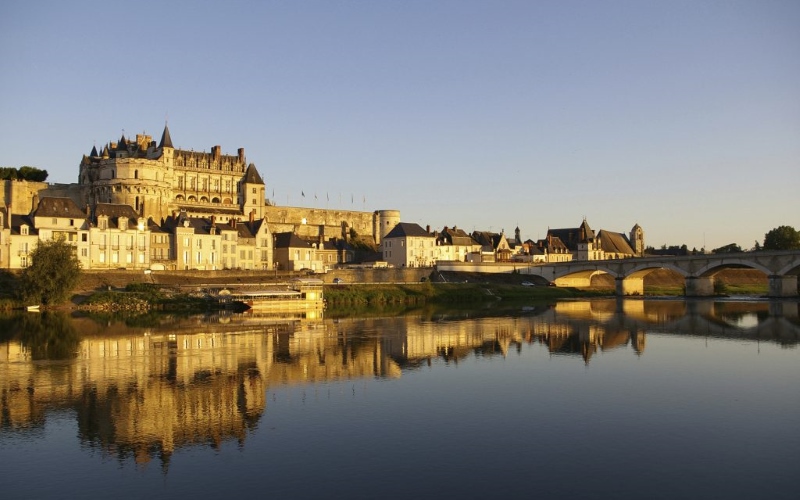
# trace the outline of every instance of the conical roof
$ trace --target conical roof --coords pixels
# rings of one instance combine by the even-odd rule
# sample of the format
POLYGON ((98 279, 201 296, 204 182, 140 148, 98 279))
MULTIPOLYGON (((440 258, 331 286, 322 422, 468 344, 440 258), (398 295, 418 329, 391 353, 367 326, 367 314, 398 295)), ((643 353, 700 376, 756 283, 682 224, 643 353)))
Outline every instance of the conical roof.
POLYGON ((169 148, 173 148, 171 137, 169 131, 168 127, 166 123, 160 141, 159 148, 167 147, 169 148))
POLYGON ((255 166, 253 163, 250 163, 247 168, 245 175, 244 182, 251 184, 264 184, 264 183, 255 166))

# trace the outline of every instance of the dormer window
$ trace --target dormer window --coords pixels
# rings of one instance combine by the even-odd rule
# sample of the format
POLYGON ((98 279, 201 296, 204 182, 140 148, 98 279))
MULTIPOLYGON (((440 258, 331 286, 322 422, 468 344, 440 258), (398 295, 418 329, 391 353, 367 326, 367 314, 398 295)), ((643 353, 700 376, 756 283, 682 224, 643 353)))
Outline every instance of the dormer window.
POLYGON ((23 235, 29 235, 29 228, 27 225, 23 225, 20 229, 20 234, 23 235))
POLYGON ((120 230, 127 230, 127 219, 121 217, 118 221, 118 225, 120 230))

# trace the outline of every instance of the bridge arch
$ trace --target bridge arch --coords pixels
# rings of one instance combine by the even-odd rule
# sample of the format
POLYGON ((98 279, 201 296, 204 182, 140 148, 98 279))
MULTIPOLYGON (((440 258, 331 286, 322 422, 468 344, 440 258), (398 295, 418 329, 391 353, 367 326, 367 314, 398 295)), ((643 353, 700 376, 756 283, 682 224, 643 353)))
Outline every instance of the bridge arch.
POLYGON ((771 270, 753 261, 746 259, 737 259, 733 261, 712 262, 705 266, 698 269, 694 274, 694 276, 701 277, 712 277, 720 271, 727 269, 739 269, 748 268, 757 270, 762 272, 768 276, 774 273, 771 270))
POLYGON ((799 260, 794 261, 780 269, 776 274, 781 276, 792 275, 800 275, 800 258, 799 260))
POLYGON ((558 273, 555 275, 553 280, 557 286, 577 287, 582 288, 591 286, 591 281, 593 277, 604 274, 608 274, 617 279, 617 273, 610 269, 602 268, 599 265, 597 268, 587 269, 580 269, 558 273))

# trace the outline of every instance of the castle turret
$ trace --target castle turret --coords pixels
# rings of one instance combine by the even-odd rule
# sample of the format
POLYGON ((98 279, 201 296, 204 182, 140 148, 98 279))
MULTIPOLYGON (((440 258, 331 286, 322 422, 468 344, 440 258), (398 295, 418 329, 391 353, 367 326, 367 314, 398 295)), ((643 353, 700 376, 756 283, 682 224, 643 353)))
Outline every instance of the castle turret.
POLYGON ((243 214, 259 219, 263 218, 264 214, 265 198, 265 185, 254 164, 250 163, 241 182, 241 205, 243 214))
POLYGON ((384 237, 401 221, 400 216, 400 210, 381 210, 374 213, 373 222, 374 225, 373 232, 377 245, 380 245, 384 237))

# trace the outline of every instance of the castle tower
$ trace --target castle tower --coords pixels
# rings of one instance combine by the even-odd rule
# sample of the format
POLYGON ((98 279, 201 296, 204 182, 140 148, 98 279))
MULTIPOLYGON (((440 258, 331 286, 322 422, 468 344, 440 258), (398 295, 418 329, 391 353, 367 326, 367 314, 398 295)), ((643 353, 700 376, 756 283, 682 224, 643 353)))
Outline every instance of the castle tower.
MULTIPOLYGON (((241 182, 241 206, 244 217, 251 217, 256 219, 260 219, 264 217, 265 196, 265 185, 254 164, 250 163, 241 182)), ((240 149, 240 155, 243 155, 243 149, 240 149)))
POLYGON ((400 210, 381 210, 374 213, 373 221, 374 227, 373 232, 377 245, 380 245, 383 239, 395 226, 401 222, 400 210))

